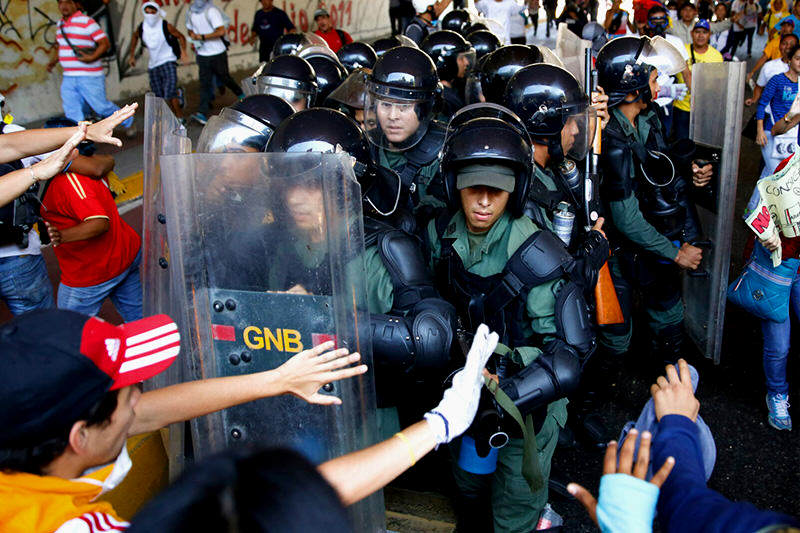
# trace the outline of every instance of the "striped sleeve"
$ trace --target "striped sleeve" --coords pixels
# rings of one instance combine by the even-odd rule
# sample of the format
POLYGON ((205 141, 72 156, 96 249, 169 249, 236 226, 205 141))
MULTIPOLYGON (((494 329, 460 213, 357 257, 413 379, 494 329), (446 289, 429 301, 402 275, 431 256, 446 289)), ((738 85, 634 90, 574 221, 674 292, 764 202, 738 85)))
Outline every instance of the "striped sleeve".
POLYGON ((84 221, 97 218, 103 218, 110 219, 110 215, 105 208, 99 196, 104 193, 111 194, 106 190, 101 190, 106 187, 101 181, 92 179, 72 173, 65 173, 65 177, 67 184, 62 184, 62 188, 65 194, 65 205, 71 216, 78 220, 84 221))
POLYGON ((123 532, 131 525, 127 522, 121 521, 108 514, 99 512, 89 512, 68 521, 61 525, 54 533, 108 533, 123 532))

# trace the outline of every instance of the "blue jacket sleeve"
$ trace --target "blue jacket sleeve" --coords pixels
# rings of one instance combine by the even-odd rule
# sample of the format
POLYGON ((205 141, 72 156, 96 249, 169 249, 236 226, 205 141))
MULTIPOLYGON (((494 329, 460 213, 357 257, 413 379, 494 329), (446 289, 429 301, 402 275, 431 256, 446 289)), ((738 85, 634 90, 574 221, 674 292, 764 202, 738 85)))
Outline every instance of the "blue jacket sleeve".
POLYGON ((778 76, 773 76, 767 83, 758 102, 756 113, 756 120, 762 120, 765 118, 765 111, 770 102, 775 95, 778 76))
POLYGON ((659 468, 670 455, 675 458, 675 465, 661 489, 657 508, 659 521, 664 532, 689 533, 696 532, 713 533, 751 533, 770 525, 798 525, 798 521, 788 516, 773 512, 762 511, 745 502, 732 502, 719 493, 708 488, 705 483, 697 426, 689 418, 679 415, 666 415, 660 420, 658 432, 653 443, 652 458, 654 468, 659 468))

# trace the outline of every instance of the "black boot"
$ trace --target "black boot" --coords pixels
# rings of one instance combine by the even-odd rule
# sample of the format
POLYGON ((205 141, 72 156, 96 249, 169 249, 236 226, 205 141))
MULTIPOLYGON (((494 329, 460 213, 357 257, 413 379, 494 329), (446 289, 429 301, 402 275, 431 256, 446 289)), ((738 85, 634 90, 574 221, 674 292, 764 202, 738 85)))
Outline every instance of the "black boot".
POLYGON ((663 366, 670 364, 677 364, 678 359, 684 357, 683 348, 684 340, 683 323, 667 326, 655 333, 652 342, 653 350, 655 355, 656 361, 660 361, 663 365, 660 371, 663 371, 663 366))

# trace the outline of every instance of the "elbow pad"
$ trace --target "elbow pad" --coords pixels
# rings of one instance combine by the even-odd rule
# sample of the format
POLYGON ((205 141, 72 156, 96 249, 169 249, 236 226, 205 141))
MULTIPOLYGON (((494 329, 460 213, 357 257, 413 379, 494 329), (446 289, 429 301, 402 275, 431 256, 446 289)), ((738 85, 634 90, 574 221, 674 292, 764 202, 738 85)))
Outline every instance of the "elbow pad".
POLYGON ((554 340, 545 345, 543 353, 529 365, 513 376, 501 382, 500 387, 514 403, 523 416, 538 408, 565 397, 576 390, 580 381, 581 362, 575 349, 560 340, 554 340))

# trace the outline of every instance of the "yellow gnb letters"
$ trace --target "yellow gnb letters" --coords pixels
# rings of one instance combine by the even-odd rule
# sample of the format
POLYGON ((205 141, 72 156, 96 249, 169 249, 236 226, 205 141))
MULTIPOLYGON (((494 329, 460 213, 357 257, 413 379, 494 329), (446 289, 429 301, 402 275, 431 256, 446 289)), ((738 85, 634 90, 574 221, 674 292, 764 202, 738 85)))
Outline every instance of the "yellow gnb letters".
POLYGON ((255 350, 261 349, 272 350, 274 344, 275 350, 293 353, 302 351, 303 347, 300 334, 298 330, 277 328, 274 334, 270 329, 266 327, 262 329, 255 326, 249 326, 245 328, 243 333, 244 341, 248 348, 255 350))

